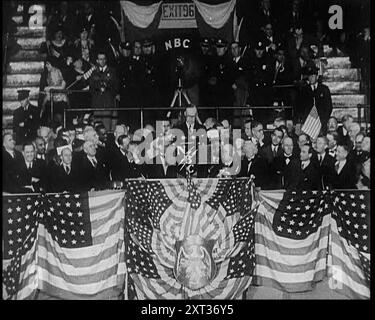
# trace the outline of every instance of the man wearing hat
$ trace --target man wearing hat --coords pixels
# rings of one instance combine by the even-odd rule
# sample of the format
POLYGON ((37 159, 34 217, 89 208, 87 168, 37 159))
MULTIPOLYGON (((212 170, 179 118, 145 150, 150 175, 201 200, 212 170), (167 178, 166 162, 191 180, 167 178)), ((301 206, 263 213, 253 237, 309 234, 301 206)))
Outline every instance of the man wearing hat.
MULTIPOLYGON (((210 94, 209 105, 212 106, 231 107, 233 105, 234 97, 234 91, 232 87, 234 81, 233 74, 231 66, 232 66, 230 59, 227 53, 228 45, 227 41, 223 39, 218 38, 215 43, 216 54, 213 58, 209 70, 209 77, 208 81, 210 94)), ((223 117, 231 119, 233 116, 231 111, 225 110, 224 113, 221 113, 223 117)))
POLYGON ((332 103, 331 94, 329 88, 325 85, 318 82, 318 74, 319 70, 314 63, 310 63, 309 65, 303 68, 302 72, 307 78, 305 85, 300 88, 297 99, 297 103, 295 113, 294 111, 295 116, 304 122, 311 110, 315 103, 317 110, 322 126, 322 131, 325 132, 326 130, 326 125, 330 116, 332 112, 332 103))
POLYGON ((14 111, 13 118, 13 125, 16 136, 16 144, 22 144, 28 140, 32 140, 36 137, 38 128, 40 124, 40 112, 39 108, 31 104, 29 100, 29 94, 30 90, 26 90, 18 90, 18 101, 20 102, 21 106, 14 111))
MULTIPOLYGON (((265 44, 262 40, 258 40, 253 45, 253 50, 250 57, 249 83, 250 91, 250 102, 252 106, 272 106, 273 103, 272 98, 272 77, 273 73, 272 66, 272 59, 266 52, 266 48, 265 44)), ((268 118, 272 117, 272 110, 260 109, 253 109, 253 118, 264 124, 271 119, 268 118)))
MULTIPOLYGON (((154 44, 151 39, 145 39, 142 43, 141 70, 140 80, 141 88, 141 104, 146 107, 155 107, 160 105, 160 95, 159 84, 160 82, 158 78, 159 76, 157 59, 153 53, 153 48, 154 44)), ((146 122, 154 122, 156 116, 156 112, 149 111, 144 114, 146 122)))

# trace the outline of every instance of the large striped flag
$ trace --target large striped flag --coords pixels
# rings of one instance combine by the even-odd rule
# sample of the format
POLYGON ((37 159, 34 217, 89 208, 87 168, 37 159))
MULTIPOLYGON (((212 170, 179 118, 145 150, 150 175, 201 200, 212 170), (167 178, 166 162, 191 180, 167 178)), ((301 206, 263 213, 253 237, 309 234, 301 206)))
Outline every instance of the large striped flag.
MULTIPOLYGON (((126 232, 126 262, 130 278, 134 286, 138 299, 233 299, 240 298, 243 292, 251 283, 255 260, 253 232, 254 222, 254 210, 251 210, 251 187, 248 179, 200 179, 196 180, 174 179, 175 180, 129 181, 126 193, 126 220, 125 224, 126 232), (175 273, 175 263, 178 256, 177 244, 192 235, 197 236, 212 244, 212 259, 216 267, 216 272, 207 284, 200 288, 192 288, 181 283, 175 273)), ((201 266, 207 268, 207 264, 201 266)))
POLYGON ((321 130, 322 126, 321 121, 319 117, 315 103, 315 98, 314 100, 314 104, 304 124, 303 125, 301 130, 308 135, 313 139, 317 138, 321 130))
POLYGON ((5 291, 11 297, 18 299, 33 298, 38 288, 49 295, 64 299, 115 299, 120 297, 124 290, 126 267, 125 268, 124 222, 123 191, 109 191, 80 194, 66 194, 22 196, 8 196, 2 203, 6 205, 3 214, 3 224, 6 211, 7 219, 5 229, 9 237, 4 235, 3 243, 7 245, 7 256, 3 256, 3 261, 9 261, 8 266, 3 271, 5 291), (21 250, 18 243, 24 244, 21 250))
POLYGON ((347 191, 337 192, 334 199, 334 210, 332 215, 331 234, 331 239, 329 249, 329 262, 330 288, 352 299, 366 299, 370 298, 370 191, 360 191, 347 191))
POLYGON ((3 222, 3 299, 30 299, 34 298, 38 288, 36 260, 37 244, 37 231, 39 223, 38 210, 40 206, 40 197, 36 195, 25 195, 19 196, 3 195, 3 212, 2 210, 3 222))
POLYGON ((326 271, 330 223, 330 215, 327 214, 329 191, 260 191, 260 203, 255 223, 255 248, 256 258, 255 281, 256 285, 272 287, 285 292, 301 292, 313 289, 315 283, 322 280, 326 275, 326 271))

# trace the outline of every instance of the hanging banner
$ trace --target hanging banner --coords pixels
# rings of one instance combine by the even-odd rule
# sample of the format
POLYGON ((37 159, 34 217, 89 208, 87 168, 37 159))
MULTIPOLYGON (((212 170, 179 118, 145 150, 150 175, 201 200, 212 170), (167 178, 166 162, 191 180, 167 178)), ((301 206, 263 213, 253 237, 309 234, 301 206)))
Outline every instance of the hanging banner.
POLYGON ((195 3, 166 3, 162 5, 162 11, 160 23, 159 25, 159 29, 166 29, 187 28, 197 28, 197 25, 195 15, 195 3))

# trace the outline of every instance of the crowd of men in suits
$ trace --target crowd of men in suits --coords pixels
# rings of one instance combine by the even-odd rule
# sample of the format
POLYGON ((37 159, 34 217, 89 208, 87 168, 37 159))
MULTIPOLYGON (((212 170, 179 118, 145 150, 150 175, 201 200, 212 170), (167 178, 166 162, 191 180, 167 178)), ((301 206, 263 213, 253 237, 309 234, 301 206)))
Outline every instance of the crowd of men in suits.
POLYGON ((275 118, 274 129, 265 133, 262 123, 256 120, 247 122, 239 135, 234 132, 228 119, 220 122, 213 118, 206 119, 202 126, 197 120, 198 116, 197 107, 191 106, 184 111, 184 120, 173 127, 169 119, 162 119, 156 131, 150 124, 143 129, 132 132, 127 125, 117 125, 113 133, 108 133, 102 122, 89 119, 87 123, 65 128, 58 128, 57 133, 47 127, 38 127, 35 138, 17 146, 11 133, 3 133, 3 190, 10 193, 39 192, 76 192, 123 187, 126 179, 167 178, 182 178, 188 176, 202 178, 220 178, 251 177, 258 188, 265 189, 310 190, 333 189, 364 189, 370 187, 370 138, 349 115, 344 116, 340 125, 335 117, 331 117, 328 122, 326 131, 313 140, 292 123, 281 118, 275 118), (201 161, 203 152, 207 152, 205 160, 201 161), (189 157, 197 153, 197 157, 189 157), (177 159, 174 163, 169 159, 177 159), (179 159, 178 153, 183 154, 179 159))

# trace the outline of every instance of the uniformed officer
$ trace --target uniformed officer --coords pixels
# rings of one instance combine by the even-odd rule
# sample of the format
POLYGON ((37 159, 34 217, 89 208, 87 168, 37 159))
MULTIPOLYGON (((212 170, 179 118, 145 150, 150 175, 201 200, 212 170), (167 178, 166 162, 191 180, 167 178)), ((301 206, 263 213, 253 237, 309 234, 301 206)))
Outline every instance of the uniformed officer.
MULTIPOLYGON (((253 106, 259 106, 263 107, 270 106, 272 109, 272 77, 273 73, 272 66, 272 59, 266 53, 265 43, 261 41, 256 41, 254 49, 252 53, 251 52, 249 74, 248 78, 250 90, 250 104, 253 106)), ((264 124, 268 121, 272 114, 272 110, 262 109, 253 109, 253 118, 264 124)))
POLYGON ((297 103, 296 107, 295 114, 297 118, 302 120, 302 124, 305 121, 313 106, 315 104, 322 126, 322 132, 326 133, 327 123, 329 118, 332 112, 332 101, 331 94, 329 88, 325 85, 318 82, 318 75, 319 69, 313 64, 311 64, 304 68, 303 67, 302 73, 308 77, 306 81, 305 80, 305 85, 300 88, 297 99, 297 103))
MULTIPOLYGON (((139 79, 141 70, 140 67, 140 58, 132 54, 132 46, 130 42, 122 42, 120 45, 120 50, 121 54, 118 65, 118 71, 120 83, 120 107, 133 108, 141 106, 140 99, 141 92, 139 88, 140 83, 139 79)), ((133 128, 139 127, 140 121, 139 112, 128 110, 124 112, 119 112, 119 118, 121 123, 126 123, 133 128)))
POLYGON ((16 144, 23 144, 25 141, 32 140, 37 136, 37 130, 40 125, 40 112, 39 108, 31 104, 29 100, 29 94, 30 90, 26 90, 18 90, 18 101, 20 102, 21 106, 14 111, 13 118, 13 123, 14 129, 16 136, 16 144))
MULTIPOLYGON (((153 53, 153 42, 149 39, 145 39, 142 44, 141 69, 141 103, 143 107, 156 107, 160 106, 160 97, 158 77, 157 62, 154 54, 153 53)), ((145 122, 154 122, 154 119, 157 117, 158 113, 157 111, 148 111, 144 112, 144 116, 145 122)))
POLYGON ((208 81, 210 94, 209 105, 216 107, 223 107, 219 114, 219 118, 225 118, 229 120, 234 117, 232 116, 233 110, 223 109, 233 106, 234 96, 234 91, 233 87, 234 81, 231 65, 231 61, 227 53, 228 43, 224 39, 218 38, 215 43, 216 55, 212 60, 212 62, 209 68, 209 77, 208 81))

